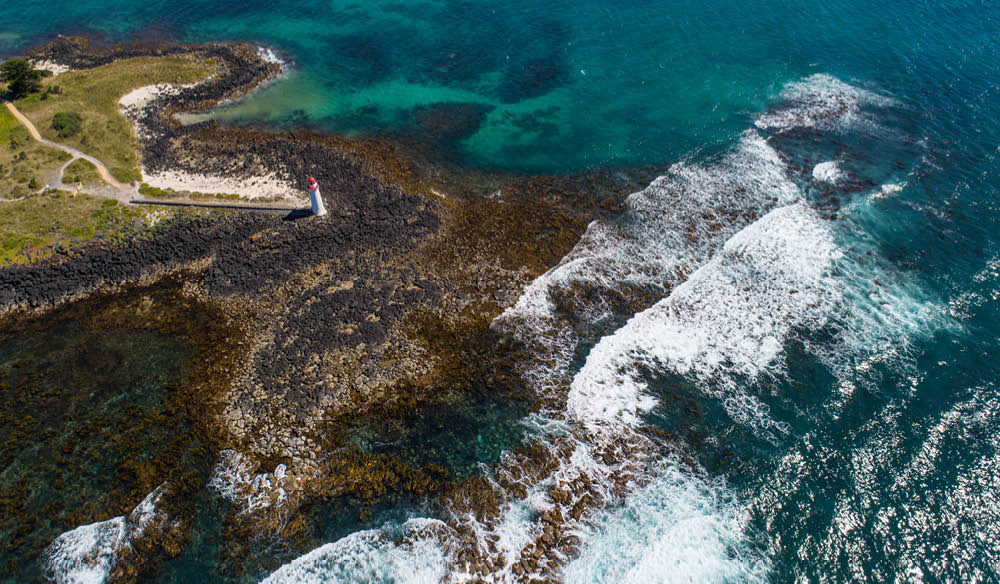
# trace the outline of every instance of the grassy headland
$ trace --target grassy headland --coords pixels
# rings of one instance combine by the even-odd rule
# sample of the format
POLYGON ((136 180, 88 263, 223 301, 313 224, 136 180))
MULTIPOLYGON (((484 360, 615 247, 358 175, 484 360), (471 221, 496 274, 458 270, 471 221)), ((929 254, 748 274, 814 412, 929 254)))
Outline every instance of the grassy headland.
MULTIPOLYGON (((63 151, 39 145, 5 108, 0 108, 0 198, 23 200, 0 204, 0 266, 31 262, 64 253, 97 237, 111 241, 145 228, 154 209, 126 207, 115 201, 84 194, 78 195, 52 190, 37 194, 46 184, 57 182, 59 168, 71 157, 63 151)), ((188 55, 129 58, 90 69, 77 70, 42 79, 41 91, 16 101, 16 105, 35 125, 45 138, 76 148, 103 161, 113 175, 122 182, 140 179, 137 141, 130 122, 119 112, 118 99, 136 88, 159 83, 184 84, 197 82, 215 72, 215 63, 188 55), (60 137, 52 122, 59 113, 77 114, 82 121, 73 135, 60 137)), ((103 187, 103 183, 92 163, 79 159, 66 168, 63 177, 66 184, 103 187)))
POLYGON ((156 212, 156 208, 141 208, 125 206, 114 200, 101 198, 86 194, 74 195, 62 191, 51 190, 11 203, 2 203, 0 215, 0 267, 48 258, 80 246, 96 237, 111 242, 134 233, 147 226, 151 213, 156 212))
POLYGON ((103 161, 115 178, 122 183, 140 179, 138 153, 138 144, 129 121, 119 112, 118 101, 122 96, 140 87, 156 84, 190 84, 201 80, 214 73, 215 65, 212 61, 199 61, 191 55, 158 57, 140 57, 125 59, 91 69, 75 70, 42 80, 42 92, 16 101, 16 105, 36 126, 44 137, 78 149, 103 161), (78 113, 82 119, 80 130, 71 136, 62 139, 52 125, 53 118, 60 112, 78 113))

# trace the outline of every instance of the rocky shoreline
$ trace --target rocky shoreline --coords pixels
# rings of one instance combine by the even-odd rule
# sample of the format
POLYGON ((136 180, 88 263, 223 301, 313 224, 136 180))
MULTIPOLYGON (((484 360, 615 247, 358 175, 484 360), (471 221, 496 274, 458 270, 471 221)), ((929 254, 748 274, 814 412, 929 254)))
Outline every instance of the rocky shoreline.
POLYGON ((295 515, 308 502, 349 495, 366 507, 391 491, 423 496, 456 488, 448 470, 432 464, 418 469, 389 455, 368 453, 345 438, 361 415, 393 419, 469 392, 508 395, 531 404, 513 364, 519 349, 490 331, 490 321, 516 300, 522 288, 568 253, 590 221, 615 210, 637 183, 601 175, 506 180, 499 196, 442 197, 423 167, 399 156, 390 144, 309 133, 223 127, 214 121, 182 127, 172 116, 242 96, 278 73, 278 67, 247 44, 96 48, 76 39, 63 39, 40 48, 34 57, 71 68, 86 68, 133 56, 192 54, 216 62, 219 73, 203 83, 162 94, 141 110, 141 157, 145 170, 206 173, 238 180, 270 174, 299 187, 310 174, 321 182, 329 216, 296 220, 252 214, 221 214, 176 219, 122 246, 92 245, 55 261, 0 270, 0 314, 8 324, 92 294, 152 285, 168 275, 183 272, 184 295, 217 309, 245 333, 234 346, 216 348, 235 359, 232 382, 203 399, 219 404, 218 414, 208 421, 215 451, 228 452, 215 471, 235 506, 244 509, 232 520, 247 538, 269 533, 293 538, 305 521, 295 515), (600 192, 601 196, 580 197, 582 186, 600 192), (282 500, 271 498, 280 484, 282 500), (257 492, 264 483, 272 492, 257 492))

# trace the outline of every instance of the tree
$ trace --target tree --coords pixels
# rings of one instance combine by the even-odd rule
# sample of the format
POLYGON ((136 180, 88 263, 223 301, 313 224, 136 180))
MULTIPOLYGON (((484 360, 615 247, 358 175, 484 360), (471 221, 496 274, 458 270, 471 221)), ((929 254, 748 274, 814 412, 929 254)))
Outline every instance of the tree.
POLYGON ((35 70, 27 60, 23 59, 13 59, 0 64, 0 79, 8 84, 8 93, 12 99, 16 99, 24 97, 31 93, 37 92, 40 87, 41 71, 35 70))

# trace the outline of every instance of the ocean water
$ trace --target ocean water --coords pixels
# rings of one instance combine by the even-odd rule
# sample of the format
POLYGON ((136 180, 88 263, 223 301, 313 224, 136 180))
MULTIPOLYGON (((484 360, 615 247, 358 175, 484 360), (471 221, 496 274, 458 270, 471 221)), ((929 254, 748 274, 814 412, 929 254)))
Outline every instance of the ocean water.
MULTIPOLYGON (((214 115, 234 123, 303 124, 351 135, 385 135, 429 141, 463 165, 537 173, 575 172, 606 166, 673 164, 665 175, 631 197, 620 217, 594 223, 560 264, 531 284, 492 327, 536 349, 521 371, 534 392, 563 405, 525 419, 524 439, 573 447, 553 476, 593 478, 604 503, 568 527, 581 545, 550 573, 567 582, 997 581, 1000 575, 1000 421, 997 354, 1000 347, 1000 188, 1000 5, 973 1, 685 2, 393 2, 150 2, 138 4, 17 1, 0 15, 0 52, 11 54, 58 33, 85 33, 114 42, 138 37, 192 41, 239 39, 269 46, 292 65, 287 78, 214 115), (625 444, 614 461, 597 456, 605 447, 625 444), (659 299, 649 305, 632 301, 635 289, 659 299)), ((246 582, 438 582, 471 578, 448 542, 449 520, 416 509, 325 531, 316 550, 240 577, 246 582)), ((513 559, 538 532, 537 515, 553 506, 542 483, 524 485, 528 496, 511 495, 500 521, 475 527, 509 553, 493 579, 514 581, 513 559)), ((183 574, 183 556, 170 570, 183 574)))

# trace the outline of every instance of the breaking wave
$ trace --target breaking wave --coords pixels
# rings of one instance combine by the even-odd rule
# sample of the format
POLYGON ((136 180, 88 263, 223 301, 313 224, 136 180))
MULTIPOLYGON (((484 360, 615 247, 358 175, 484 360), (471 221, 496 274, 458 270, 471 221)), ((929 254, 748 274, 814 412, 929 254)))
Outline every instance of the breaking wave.
MULTIPOLYGON (((521 373, 543 406, 525 422, 535 443, 526 452, 506 453, 485 478, 498 507, 485 516, 458 497, 433 539, 393 538, 383 530, 361 532, 313 551, 271 575, 336 574, 339 580, 356 581, 382 574, 391 579, 398 558, 411 558, 419 548, 419 573, 445 581, 487 580, 502 582, 559 575, 571 582, 726 581, 764 581, 773 573, 769 551, 758 547, 748 523, 747 495, 734 491, 691 459, 688 445, 648 432, 647 414, 660 405, 655 379, 675 375, 695 387, 696 399, 717 404, 732 422, 774 446, 794 440, 787 412, 775 415, 767 403, 786 373, 786 349, 793 340, 849 386, 854 371, 881 355, 905 353, 908 333, 947 319, 912 283, 863 254, 870 242, 853 232, 860 226, 813 207, 798 176, 767 135, 796 129, 821 132, 853 127, 878 128, 878 108, 894 107, 895 101, 822 74, 788 85, 778 106, 762 114, 731 150, 702 163, 682 162, 627 200, 625 212, 613 220, 593 222, 570 253, 527 287, 517 302, 494 320, 492 328, 525 346, 521 373)), ((816 166, 806 179, 838 188, 838 163, 816 166)), ((851 391, 843 390, 829 399, 842 408, 851 391)), ((886 190, 876 186, 871 199, 886 190)))
POLYGON ((765 130, 782 131, 799 128, 833 131, 849 128, 854 130, 878 128, 877 110, 881 108, 899 107, 898 101, 875 92, 852 85, 826 74, 815 74, 797 82, 787 84, 780 94, 781 104, 758 117, 755 123, 756 127, 765 130))
POLYGON ((403 524, 399 538, 395 540, 383 530, 370 530, 353 533, 337 541, 320 547, 282 567, 264 580, 264 584, 304 584, 332 582, 376 582, 388 584, 436 584, 442 581, 447 571, 448 559, 437 542, 432 539, 436 530, 447 528, 443 523, 425 519, 413 519, 403 524))
POLYGON ((562 574, 564 581, 571 584, 608 583, 627 582, 636 584, 686 582, 767 582, 768 567, 761 555, 747 549, 742 537, 743 528, 737 508, 728 499, 726 486, 722 481, 708 479, 675 463, 665 468, 647 485, 628 496, 620 507, 599 512, 584 532, 586 544, 579 555, 567 565, 562 574))
POLYGON ((568 403, 570 415, 584 423, 607 422, 612 415, 629 425, 640 423, 637 415, 654 407, 656 400, 646 395, 639 368, 666 368, 696 380, 702 390, 723 402, 731 418, 743 423, 753 422, 768 429, 784 431, 780 424, 768 418, 765 407, 740 389, 768 369, 777 367, 784 342, 792 329, 801 326, 822 327, 828 308, 836 302, 836 287, 830 277, 832 263, 840 254, 827 227, 803 204, 776 209, 734 236, 712 260, 674 290, 670 296, 635 317, 613 335, 604 338, 590 353, 586 364, 573 381, 568 403))
POLYGON ((143 536, 147 528, 156 521, 167 519, 157 508, 165 488, 164 484, 153 491, 127 516, 120 516, 104 521, 78 527, 57 537, 46 551, 44 564, 46 575, 49 579, 60 584, 101 584, 107 579, 121 554, 143 536))

